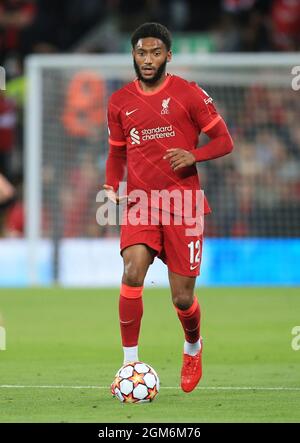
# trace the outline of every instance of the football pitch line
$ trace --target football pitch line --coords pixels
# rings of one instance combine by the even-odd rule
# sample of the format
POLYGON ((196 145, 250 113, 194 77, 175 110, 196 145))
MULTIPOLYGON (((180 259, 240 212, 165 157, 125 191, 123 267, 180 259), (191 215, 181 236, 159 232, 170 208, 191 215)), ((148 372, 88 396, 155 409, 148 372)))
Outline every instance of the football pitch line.
MULTIPOLYGON (((205 386, 203 387, 197 387, 196 390, 205 390, 220 391, 224 390, 233 391, 300 391, 300 387, 258 387, 254 386, 250 387, 241 387, 231 386, 221 387, 205 386)), ((62 389, 105 389, 109 390, 111 388, 108 386, 83 386, 61 385, 0 385, 0 389, 62 389)), ((162 386, 159 388, 163 390, 166 389, 170 390, 175 389, 173 390, 181 389, 180 386, 162 386)))

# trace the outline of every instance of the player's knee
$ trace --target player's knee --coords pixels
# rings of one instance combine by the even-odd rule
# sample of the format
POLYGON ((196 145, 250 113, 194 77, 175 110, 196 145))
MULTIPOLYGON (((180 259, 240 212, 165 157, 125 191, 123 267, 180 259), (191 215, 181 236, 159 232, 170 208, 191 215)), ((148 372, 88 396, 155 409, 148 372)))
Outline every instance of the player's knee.
POLYGON ((183 310, 189 309, 193 302, 193 292, 189 293, 188 291, 181 291, 179 290, 172 294, 172 297, 173 303, 178 309, 183 310))
POLYGON ((145 273, 143 269, 137 264, 135 265, 134 263, 130 262, 127 264, 125 264, 124 269, 123 277, 122 279, 123 283, 124 283, 129 286, 142 286, 144 283, 144 279, 145 273))

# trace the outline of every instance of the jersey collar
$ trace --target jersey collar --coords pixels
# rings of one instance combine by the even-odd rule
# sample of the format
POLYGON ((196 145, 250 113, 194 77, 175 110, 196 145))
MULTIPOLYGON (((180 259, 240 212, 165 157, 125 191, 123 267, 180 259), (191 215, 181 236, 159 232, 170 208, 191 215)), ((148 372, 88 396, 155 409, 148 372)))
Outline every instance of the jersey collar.
POLYGON ((144 92, 140 86, 139 81, 138 79, 134 80, 134 83, 139 93, 143 95, 150 96, 157 94, 163 90, 164 89, 165 89, 169 82, 172 76, 171 74, 167 74, 165 79, 164 81, 159 88, 152 92, 144 92))

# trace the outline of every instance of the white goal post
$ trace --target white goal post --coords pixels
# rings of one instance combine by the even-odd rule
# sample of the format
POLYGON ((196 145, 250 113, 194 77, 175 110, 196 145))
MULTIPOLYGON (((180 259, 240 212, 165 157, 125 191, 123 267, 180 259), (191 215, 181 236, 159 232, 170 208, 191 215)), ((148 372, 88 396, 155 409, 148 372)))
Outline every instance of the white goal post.
MULTIPOLYGON (((197 82, 212 96, 230 128, 235 142, 235 150, 232 156, 201 166, 202 182, 214 209, 215 217, 208 229, 208 235, 214 237, 299 237, 299 203, 295 188, 299 180, 300 139, 298 127, 300 91, 295 90, 295 67, 299 65, 299 54, 277 54, 273 53, 247 54, 175 54, 168 68, 169 72, 197 82)), ((54 280, 59 281, 59 243, 64 237, 79 238, 109 237, 117 234, 117 230, 97 232, 95 197, 100 188, 107 150, 107 140, 105 112, 108 97, 115 89, 134 78, 131 55, 62 55, 31 55, 26 60, 27 93, 24 117, 25 131, 25 148, 24 152, 26 235, 28 247, 28 272, 30 284, 38 285, 39 248, 42 239, 50 239, 53 245, 53 264, 54 280), (73 206, 72 189, 80 201, 77 211, 73 206), (98 181, 98 188, 94 188, 94 197, 91 191, 93 184, 98 181), (72 113, 78 103, 79 108, 75 117, 72 113), (96 86, 97 79, 101 79, 101 87, 96 86), (94 101, 91 106, 87 102, 89 98, 94 101), (80 73, 87 76, 80 79, 80 73), (90 198, 92 205, 86 203, 90 198)))

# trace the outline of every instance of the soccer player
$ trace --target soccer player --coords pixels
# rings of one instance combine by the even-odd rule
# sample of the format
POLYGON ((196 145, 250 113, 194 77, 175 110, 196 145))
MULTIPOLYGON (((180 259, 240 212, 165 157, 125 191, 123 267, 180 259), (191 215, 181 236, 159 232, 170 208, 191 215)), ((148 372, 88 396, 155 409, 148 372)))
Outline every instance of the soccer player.
MULTIPOLYGON (((153 190, 178 191, 184 197, 184 190, 193 192, 191 203, 193 211, 197 204, 196 191, 201 189, 195 163, 220 157, 231 152, 233 143, 225 123, 206 92, 195 83, 166 72, 166 64, 172 60, 171 36, 167 28, 158 23, 145 23, 135 30, 131 38, 133 62, 137 78, 111 95, 108 106, 109 152, 106 167, 106 183, 104 187, 109 198, 119 204, 123 198, 116 194, 127 168, 127 193, 130 197, 132 191, 143 190, 149 198, 149 207, 155 206, 151 199, 153 190), (205 132, 210 139, 208 143, 198 148, 198 139, 201 132, 205 132)), ((139 223, 128 222, 121 226, 121 250, 124 266, 119 302, 119 316, 124 358, 124 363, 138 360, 138 341, 143 309, 142 295, 145 276, 150 265, 157 255, 167 266, 172 300, 185 335, 181 376, 181 388, 186 392, 193 391, 202 376, 202 338, 200 334, 200 308, 194 289, 201 262, 203 236, 201 230, 187 231, 188 223, 184 218, 184 211, 180 207, 183 223, 174 223, 176 204, 169 207, 170 223, 162 223, 162 207, 158 204, 158 220, 153 221, 142 208, 139 223)), ((204 198, 204 214, 211 211, 204 198)), ((126 207, 133 204, 127 200, 126 207)))

